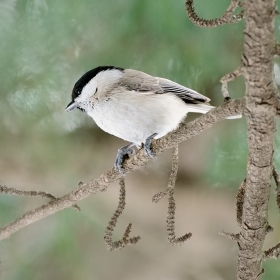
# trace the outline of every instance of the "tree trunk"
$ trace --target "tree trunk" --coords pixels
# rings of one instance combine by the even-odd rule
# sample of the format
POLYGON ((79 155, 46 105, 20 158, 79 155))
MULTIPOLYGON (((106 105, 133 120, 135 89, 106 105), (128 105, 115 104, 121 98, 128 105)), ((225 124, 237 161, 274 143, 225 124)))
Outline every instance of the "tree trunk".
POLYGON ((273 163, 274 141, 276 127, 275 120, 277 104, 277 89, 274 81, 273 64, 273 59, 275 47, 274 30, 275 4, 274 0, 265 1, 261 0, 244 0, 242 5, 245 13, 244 46, 244 53, 242 58, 243 72, 245 79, 246 86, 245 107, 245 112, 248 128, 248 155, 246 189, 244 200, 241 233, 240 231, 237 279, 250 280, 259 279, 262 273, 263 245, 267 230, 268 223, 267 218, 268 204, 271 181, 273 163))

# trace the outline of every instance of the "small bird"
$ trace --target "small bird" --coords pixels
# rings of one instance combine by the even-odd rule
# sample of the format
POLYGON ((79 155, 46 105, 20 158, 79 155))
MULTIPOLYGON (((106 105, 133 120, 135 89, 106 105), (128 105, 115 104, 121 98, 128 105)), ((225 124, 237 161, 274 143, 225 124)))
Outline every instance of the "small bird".
POLYGON ((154 157, 150 147, 152 139, 157 139, 176 129, 180 123, 186 116, 188 112, 202 113, 205 114, 214 107, 209 105, 210 99, 195 91, 165 78, 155 77, 140 71, 112 66, 100 66, 85 73, 75 84, 72 93, 72 100, 67 106, 65 110, 68 112, 77 108, 87 113, 102 130, 131 143, 119 149, 115 163, 115 168, 123 175, 122 163, 125 155, 134 154, 133 146, 139 147, 143 142, 145 151, 150 157, 154 157))

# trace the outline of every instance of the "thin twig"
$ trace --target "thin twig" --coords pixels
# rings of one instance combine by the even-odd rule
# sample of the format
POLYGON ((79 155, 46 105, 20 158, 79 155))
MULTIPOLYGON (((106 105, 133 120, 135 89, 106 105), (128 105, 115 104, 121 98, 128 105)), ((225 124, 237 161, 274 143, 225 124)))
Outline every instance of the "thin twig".
POLYGON ((152 202, 157 203, 164 197, 169 193, 170 189, 167 188, 165 191, 161 192, 160 192, 156 194, 152 197, 152 202))
POLYGON ((278 259, 280 256, 280 243, 277 244, 277 245, 264 252, 264 258, 267 259, 272 259, 270 258, 278 259))
POLYGON ((57 198, 55 197, 49 193, 41 191, 29 190, 19 190, 0 185, 0 194, 8 194, 21 196, 32 197, 38 197, 47 198, 51 200, 55 200, 57 198))
POLYGON ((209 20, 202 18, 201 18, 197 15, 193 6, 193 0, 186 0, 186 9, 188 16, 193 23, 199 26, 204 27, 214 27, 226 24, 236 23, 245 17, 244 16, 243 11, 240 12, 234 15, 235 14, 233 14, 237 7, 241 5, 239 0, 232 0, 228 8, 224 14, 219 18, 209 20))
POLYGON ((224 231, 219 232, 220 235, 230 239, 237 242, 239 241, 239 234, 237 234, 229 233, 223 230, 224 231))
POLYGON ((183 243, 193 235, 189 233, 177 238, 175 234, 175 215, 176 205, 174 197, 175 185, 178 169, 178 164, 179 160, 178 155, 178 146, 177 146, 173 148, 172 159, 172 166, 167 189, 163 192, 157 193, 159 194, 154 195, 152 201, 156 203, 162 198, 167 195, 168 195, 168 203, 169 201, 167 220, 166 219, 167 225, 167 232, 169 243, 173 245, 180 245, 183 243))
POLYGON ((222 84, 222 93, 225 100, 231 99, 228 91, 228 86, 227 84, 232 81, 239 76, 242 75, 242 66, 239 66, 238 68, 222 77, 220 80, 220 81, 222 84))
MULTIPOLYGON (((56 197, 49 193, 43 191, 27 190, 17 190, 17 189, 4 186, 0 185, 0 194, 8 194, 21 196, 30 197, 38 197, 47 198, 51 200, 49 201, 53 201, 57 199, 56 197)), ((80 207, 76 204, 73 204, 72 207, 76 209, 76 211, 80 212, 81 211, 80 207)))
MULTIPOLYGON (((109 184, 119 179, 122 176, 113 168, 98 178, 87 183, 79 185, 78 188, 67 194, 35 209, 27 212, 21 217, 0 229, 0 240, 7 238, 24 227, 64 209, 69 207, 81 200, 89 196, 106 190, 109 184)), ((156 156, 165 151, 175 146, 184 141, 200 134, 211 127, 218 122, 228 117, 238 115, 243 113, 245 109, 243 98, 224 103, 220 106, 211 110, 211 111, 206 114, 199 117, 193 121, 188 123, 183 123, 173 132, 153 142, 152 151, 156 156)), ((148 163, 152 159, 145 153, 144 149, 140 149, 134 156, 124 161, 123 166, 124 174, 126 174, 141 168, 148 163)))
POLYGON ((107 226, 104 237, 104 241, 106 246, 109 251, 122 249, 123 248, 128 245, 136 244, 140 239, 140 236, 129 238, 129 235, 131 231, 132 224, 130 222, 126 229, 122 239, 117 241, 112 242, 112 236, 120 215, 121 215, 126 205, 125 200, 126 193, 125 188, 125 181, 124 177, 119 178, 120 190, 119 202, 118 207, 107 226))

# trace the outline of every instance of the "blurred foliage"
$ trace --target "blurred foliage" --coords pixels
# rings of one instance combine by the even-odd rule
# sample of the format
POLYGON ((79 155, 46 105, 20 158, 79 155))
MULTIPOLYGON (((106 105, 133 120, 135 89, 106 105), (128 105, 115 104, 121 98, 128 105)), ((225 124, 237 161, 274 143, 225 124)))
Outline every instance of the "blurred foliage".
MULTIPOLYGON (((112 65, 141 70, 154 75, 169 78, 210 97, 214 106, 222 102, 219 79, 239 65, 243 42, 243 23, 209 29, 197 27, 190 22, 185 13, 184 0, 176 1, 124 0, 114 1, 82 0, 78 1, 32 0, 0 0, 0 69, 1 73, 0 94, 0 165, 2 176, 0 183, 19 188, 41 188, 50 192, 55 190, 61 195, 75 186, 79 180, 89 180, 99 175, 112 165, 117 148, 124 144, 119 140, 100 131, 91 119, 81 112, 65 113, 64 109, 70 100, 71 90, 77 79, 86 71, 100 65, 112 65)), ((87 211, 94 213, 89 217, 68 214, 71 210, 58 214, 52 222, 39 222, 49 232, 45 238, 31 239, 26 247, 19 249, 24 239, 20 234, 13 238, 13 245, 7 241, 2 249, 9 253, 6 258, 17 266, 9 272, 9 279, 78 279, 93 279, 88 275, 91 266, 90 259, 97 261, 97 257, 89 255, 80 260, 80 255, 89 254, 85 247, 79 248, 76 242, 86 234, 90 239, 92 232, 99 235, 98 242, 102 243, 103 218, 107 206, 110 211, 114 208, 96 200, 94 205, 83 204, 87 211), (29 258, 21 258, 28 251, 29 258), (45 267, 54 267, 46 272, 45 267), (46 255, 42 263, 38 260, 46 255), (80 230, 75 229, 79 222, 80 230)), ((196 144, 196 140, 182 144, 182 157, 187 159, 192 151, 199 167, 183 183, 188 186, 193 175, 196 186, 231 188, 234 192, 245 176, 247 155, 245 119, 234 121, 225 121, 209 132, 207 138, 196 144)), ((21 215, 23 209, 30 210, 41 203, 3 195, 0 199, 1 225, 21 215)), ((198 14, 206 18, 219 17, 226 9, 230 1, 222 0, 209 1, 195 0, 195 7, 198 14)), ((229 85, 232 98, 243 97, 245 87, 241 77, 229 85)), ((271 279, 278 273, 277 262, 266 262, 267 272, 263 279, 271 279)), ((279 135, 277 135, 275 153, 276 165, 280 166, 279 135)), ((101 267, 95 266, 96 279, 102 279, 101 267)), ((276 20, 276 32, 279 40, 279 16, 276 20)), ((144 254, 134 249, 129 257, 144 254)), ((119 279, 132 279, 118 271, 119 279)))

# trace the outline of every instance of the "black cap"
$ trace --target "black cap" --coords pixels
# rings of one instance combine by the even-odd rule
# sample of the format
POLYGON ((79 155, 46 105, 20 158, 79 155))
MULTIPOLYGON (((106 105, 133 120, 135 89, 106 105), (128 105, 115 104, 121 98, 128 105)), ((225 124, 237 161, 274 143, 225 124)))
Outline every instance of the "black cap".
POLYGON ((119 70, 123 72, 124 70, 123 68, 112 66, 100 66, 98 67, 93 69, 85 73, 76 83, 72 91, 72 100, 73 100, 78 96, 81 94, 82 90, 90 80, 96 76, 99 73, 103 71, 115 69, 119 70))

